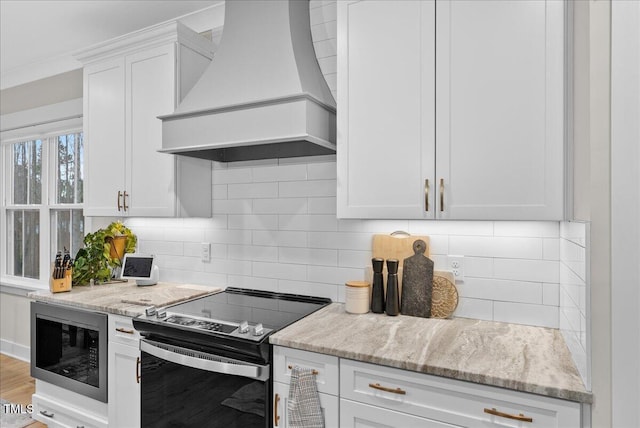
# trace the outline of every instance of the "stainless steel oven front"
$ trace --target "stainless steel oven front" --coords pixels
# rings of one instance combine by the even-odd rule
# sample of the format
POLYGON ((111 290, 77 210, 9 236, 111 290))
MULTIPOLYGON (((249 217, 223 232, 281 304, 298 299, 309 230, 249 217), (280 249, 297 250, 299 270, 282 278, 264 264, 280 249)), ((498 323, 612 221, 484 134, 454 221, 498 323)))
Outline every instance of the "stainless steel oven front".
POLYGON ((31 302, 31 376, 100 401, 107 402, 107 314, 87 311, 54 304, 39 302, 31 302))

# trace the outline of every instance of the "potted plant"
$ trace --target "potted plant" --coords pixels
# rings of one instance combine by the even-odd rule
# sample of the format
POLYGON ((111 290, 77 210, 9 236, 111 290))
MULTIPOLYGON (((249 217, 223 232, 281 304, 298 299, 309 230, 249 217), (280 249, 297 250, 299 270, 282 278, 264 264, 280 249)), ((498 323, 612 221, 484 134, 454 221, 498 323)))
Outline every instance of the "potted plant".
POLYGON ((133 232, 121 222, 117 221, 110 224, 105 228, 99 229, 92 233, 88 233, 83 240, 85 246, 77 252, 74 263, 72 285, 88 285, 92 279, 96 283, 105 282, 111 279, 114 268, 120 266, 124 254, 134 252, 137 242, 137 238, 133 232))

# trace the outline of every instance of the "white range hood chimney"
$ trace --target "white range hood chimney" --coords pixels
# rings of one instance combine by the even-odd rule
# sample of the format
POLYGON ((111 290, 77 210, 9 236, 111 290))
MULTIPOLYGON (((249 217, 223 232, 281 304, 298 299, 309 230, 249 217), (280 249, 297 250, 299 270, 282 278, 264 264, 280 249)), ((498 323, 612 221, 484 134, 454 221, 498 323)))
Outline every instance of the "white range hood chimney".
POLYGON ((309 2, 305 0, 227 0, 225 6, 225 20, 219 49, 203 75, 171 115, 162 116, 162 152, 184 155, 226 162, 231 161, 306 156, 336 153, 336 104, 317 63, 311 37, 309 15, 309 2))

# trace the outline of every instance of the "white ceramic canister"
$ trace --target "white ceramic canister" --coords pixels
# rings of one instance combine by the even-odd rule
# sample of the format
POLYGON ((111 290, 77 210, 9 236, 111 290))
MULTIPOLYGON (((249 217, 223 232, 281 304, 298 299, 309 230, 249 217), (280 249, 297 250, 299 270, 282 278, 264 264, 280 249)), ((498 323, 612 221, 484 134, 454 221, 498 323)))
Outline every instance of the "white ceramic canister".
POLYGON ((345 298, 345 308, 347 312, 355 314, 361 314, 369 312, 370 306, 370 283, 365 281, 346 281, 345 298))

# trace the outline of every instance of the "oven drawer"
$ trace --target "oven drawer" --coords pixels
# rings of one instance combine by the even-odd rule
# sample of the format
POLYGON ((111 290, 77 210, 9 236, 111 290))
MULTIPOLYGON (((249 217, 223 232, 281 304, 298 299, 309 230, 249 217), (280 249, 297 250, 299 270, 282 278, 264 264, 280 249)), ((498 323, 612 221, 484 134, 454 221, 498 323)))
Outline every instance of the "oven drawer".
POLYGON ((283 383, 288 385, 290 383, 291 369, 294 365, 304 368, 310 368, 317 371, 316 377, 318 392, 337 396, 339 391, 339 378, 338 359, 337 357, 289 348, 273 346, 273 371, 274 381, 283 383))
POLYGON ((544 427, 579 427, 581 422, 581 407, 579 403, 471 383, 381 366, 342 359, 340 364, 341 382, 341 397, 378 407, 461 426, 544 427))
POLYGON ((32 397, 33 411, 32 418, 45 424, 49 427, 92 428, 107 428, 108 424, 106 420, 91 415, 86 412, 61 403, 55 402, 35 393, 32 397))
POLYGON ((109 341, 120 343, 138 348, 139 344, 140 335, 138 331, 133 328, 132 318, 123 316, 113 315, 109 315, 108 320, 109 341))

